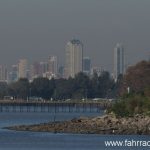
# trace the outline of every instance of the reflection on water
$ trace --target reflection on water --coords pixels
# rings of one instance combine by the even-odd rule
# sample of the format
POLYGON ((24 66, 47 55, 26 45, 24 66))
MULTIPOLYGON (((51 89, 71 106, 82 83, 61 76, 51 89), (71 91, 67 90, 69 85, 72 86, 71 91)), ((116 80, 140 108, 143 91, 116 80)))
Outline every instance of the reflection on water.
POLYGON ((53 121, 55 117, 55 121, 68 120, 76 117, 77 118, 81 116, 87 116, 91 117, 93 116, 102 115, 103 113, 103 111, 100 111, 100 113, 48 113, 42 112, 44 113, 36 112, 18 112, 14 113, 12 112, 0 113, 0 127, 11 126, 11 125, 28 124, 33 124, 45 122, 53 121))
POLYGON ((59 103, 49 104, 45 103, 37 104, 39 103, 29 104, 17 104, 13 103, 12 105, 8 103, 9 104, 5 104, 5 103, 0 105, 0 112, 36 112, 36 113, 40 112, 57 113, 88 113, 100 113, 102 109, 103 108, 104 110, 104 107, 100 106, 100 104, 92 103, 94 104, 87 103, 75 104, 71 103, 67 104, 59 103))

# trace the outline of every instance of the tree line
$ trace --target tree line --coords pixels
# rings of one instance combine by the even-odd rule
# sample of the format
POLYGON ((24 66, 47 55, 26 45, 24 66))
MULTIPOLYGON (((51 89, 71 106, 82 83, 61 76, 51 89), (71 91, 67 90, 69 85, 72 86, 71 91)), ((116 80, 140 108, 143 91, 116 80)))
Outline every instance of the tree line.
POLYGON ((129 67, 124 75, 119 75, 118 78, 117 82, 115 82, 111 75, 106 71, 102 72, 100 76, 99 76, 95 73, 94 75, 89 77, 85 74, 81 72, 76 75, 75 78, 71 78, 71 77, 67 79, 62 78, 58 79, 53 79, 53 78, 50 80, 46 78, 41 78, 43 77, 36 78, 31 82, 29 82, 27 78, 22 78, 15 82, 8 84, 4 82, 0 82, 0 98, 3 99, 5 95, 6 96, 11 96, 15 98, 16 99, 26 99, 30 97, 40 97, 43 99, 48 100, 52 99, 56 100, 75 99, 80 99, 103 98, 114 98, 123 96, 129 92, 130 92, 130 94, 136 93, 134 94, 142 94, 150 97, 150 61, 142 61, 133 66, 129 67), (127 91, 128 87, 131 90, 127 91))
POLYGON ((85 74, 81 72, 80 72, 73 78, 63 79, 65 78, 57 79, 51 79, 51 80, 42 77, 36 78, 30 83, 27 78, 22 78, 15 82, 8 84, 4 83, 0 83, 0 98, 2 99, 7 95, 11 96, 16 99, 26 99, 30 97, 40 97, 43 99, 47 100, 51 99, 58 100, 68 99, 72 99, 101 98, 111 98, 115 96, 116 83, 114 81, 110 75, 109 72, 103 72, 99 77, 96 73, 91 77, 90 77, 85 74))

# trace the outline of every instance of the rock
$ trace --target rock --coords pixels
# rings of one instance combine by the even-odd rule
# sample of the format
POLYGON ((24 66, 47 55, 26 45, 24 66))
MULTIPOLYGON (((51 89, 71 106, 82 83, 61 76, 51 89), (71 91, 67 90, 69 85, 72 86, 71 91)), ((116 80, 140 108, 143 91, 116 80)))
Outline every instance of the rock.
POLYGON ((82 119, 79 119, 75 118, 70 121, 74 123, 82 122, 82 119))
POLYGON ((100 116, 92 118, 83 117, 77 118, 75 118, 69 121, 61 121, 45 123, 37 125, 21 126, 8 127, 7 129, 14 130, 34 131, 55 132, 53 133, 59 132, 71 133, 98 134, 135 134, 142 135, 140 134, 150 135, 150 117, 142 115, 137 115, 133 117, 121 118, 117 118, 115 115, 111 114, 107 114, 109 115, 100 116))

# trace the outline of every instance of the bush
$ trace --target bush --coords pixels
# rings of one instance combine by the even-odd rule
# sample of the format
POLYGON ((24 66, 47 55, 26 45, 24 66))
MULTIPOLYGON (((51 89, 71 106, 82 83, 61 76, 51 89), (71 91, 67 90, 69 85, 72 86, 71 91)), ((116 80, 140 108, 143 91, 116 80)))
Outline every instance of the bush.
POLYGON ((118 116, 124 117, 127 116, 134 116, 136 114, 149 114, 150 110, 150 97, 145 97, 145 95, 139 94, 130 94, 132 95, 127 95, 123 97, 119 100, 117 100, 117 101, 108 112, 113 112, 118 116))

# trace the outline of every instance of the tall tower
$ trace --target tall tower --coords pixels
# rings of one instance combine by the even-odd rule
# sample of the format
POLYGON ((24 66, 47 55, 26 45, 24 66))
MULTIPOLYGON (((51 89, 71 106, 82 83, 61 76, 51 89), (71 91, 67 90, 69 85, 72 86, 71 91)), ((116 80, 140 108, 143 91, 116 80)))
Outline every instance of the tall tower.
POLYGON ((0 81, 7 81, 8 77, 7 67, 4 65, 0 65, 0 81))
POLYGON ((122 44, 118 43, 114 49, 114 78, 117 82, 117 79, 120 74, 124 74, 124 49, 122 44))
POLYGON ((13 82, 18 80, 18 65, 12 65, 11 68, 11 72, 9 72, 9 82, 13 82))
POLYGON ((65 68, 65 76, 66 78, 71 77, 75 77, 76 74, 80 72, 82 72, 83 66, 83 43, 82 45, 81 41, 74 39, 70 41, 69 41, 66 46, 66 51, 65 53, 66 57, 65 68))
POLYGON ((27 78, 27 65, 28 67, 27 60, 25 59, 21 59, 19 60, 18 69, 18 77, 21 78, 27 78))
POLYGON ((39 77, 40 77, 40 63, 38 62, 34 62, 30 67, 30 78, 33 79, 39 77))
POLYGON ((49 56, 48 63, 48 71, 49 73, 55 75, 53 76, 57 76, 58 72, 58 65, 57 56, 49 56))
POLYGON ((48 62, 40 62, 40 75, 43 76, 43 74, 47 72, 48 70, 48 62))
POLYGON ((90 75, 91 67, 91 59, 88 57, 84 57, 83 60, 83 72, 88 75, 90 75))

